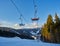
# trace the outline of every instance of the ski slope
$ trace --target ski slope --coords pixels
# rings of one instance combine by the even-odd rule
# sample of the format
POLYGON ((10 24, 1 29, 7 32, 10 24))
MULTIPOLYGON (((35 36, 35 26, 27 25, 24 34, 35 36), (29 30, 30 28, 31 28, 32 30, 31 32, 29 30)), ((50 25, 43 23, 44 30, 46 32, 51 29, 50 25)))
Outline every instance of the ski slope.
POLYGON ((17 37, 11 38, 0 37, 0 46, 60 46, 60 44, 47 43, 45 43, 41 41, 33 40, 21 39, 17 37))

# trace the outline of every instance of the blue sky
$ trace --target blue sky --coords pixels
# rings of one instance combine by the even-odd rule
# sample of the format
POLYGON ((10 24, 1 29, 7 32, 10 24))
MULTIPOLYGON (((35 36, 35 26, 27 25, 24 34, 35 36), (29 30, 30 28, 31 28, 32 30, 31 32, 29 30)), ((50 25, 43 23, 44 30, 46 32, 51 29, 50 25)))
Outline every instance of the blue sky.
MULTIPOLYGON (((48 16, 48 14, 50 14, 54 17, 55 12, 57 12, 57 14, 60 15, 60 0, 35 0, 38 8, 38 13, 37 14, 40 19, 39 22, 41 24, 45 23, 46 20, 48 16)), ((11 2, 10 0, 0 0, 0 22, 3 22, 1 21, 6 22, 11 23, 9 22, 14 23, 20 23, 19 17, 20 17, 18 12, 17 11, 15 7, 11 2)), ((25 19, 23 22, 26 23, 31 23, 31 19, 34 15, 34 7, 33 0, 13 0, 23 15, 25 19)), ((59 16, 59 17, 60 17, 60 16, 59 16)))

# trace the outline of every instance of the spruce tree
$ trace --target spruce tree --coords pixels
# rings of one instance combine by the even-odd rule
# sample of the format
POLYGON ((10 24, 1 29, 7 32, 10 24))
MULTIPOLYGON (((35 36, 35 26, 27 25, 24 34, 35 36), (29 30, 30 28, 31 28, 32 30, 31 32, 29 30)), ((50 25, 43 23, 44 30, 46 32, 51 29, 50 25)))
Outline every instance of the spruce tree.
POLYGON ((58 43, 59 41, 60 43, 60 19, 57 14, 56 12, 55 15, 55 25, 54 23, 55 29, 55 37, 59 39, 56 39, 58 43))
POLYGON ((53 29, 53 23, 54 25, 53 19, 51 15, 52 14, 49 14, 47 20, 47 24, 48 30, 50 33, 53 29))
POLYGON ((53 20, 51 15, 49 13, 47 20, 47 21, 44 25, 42 29, 42 34, 46 39, 45 40, 47 41, 51 39, 53 28, 53 20))
POLYGON ((56 12, 55 15, 55 26, 59 26, 60 22, 60 20, 56 12))

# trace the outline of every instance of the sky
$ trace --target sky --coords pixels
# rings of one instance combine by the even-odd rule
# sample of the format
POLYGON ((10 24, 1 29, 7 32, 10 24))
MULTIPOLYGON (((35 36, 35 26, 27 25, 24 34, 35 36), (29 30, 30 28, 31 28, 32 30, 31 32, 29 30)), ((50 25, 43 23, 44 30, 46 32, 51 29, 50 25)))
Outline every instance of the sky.
MULTIPOLYGON (((39 25, 40 23, 41 25, 45 23, 49 14, 53 15, 52 16, 53 18, 56 12, 60 18, 59 14, 60 16, 60 0, 35 0, 35 2, 37 6, 37 12, 38 10, 37 15, 40 19, 39 21, 39 25)), ((3 23, 1 22, 6 23, 11 23, 15 24, 16 23, 20 23, 20 18, 19 20, 20 16, 19 13, 18 13, 16 8, 12 3, 10 0, 0 0, 0 23, 3 23)), ((32 23, 31 18, 34 17, 34 7, 33 0, 13 0, 15 3, 17 7, 18 7, 24 18, 23 21, 23 23, 31 23, 31 21, 32 23)))

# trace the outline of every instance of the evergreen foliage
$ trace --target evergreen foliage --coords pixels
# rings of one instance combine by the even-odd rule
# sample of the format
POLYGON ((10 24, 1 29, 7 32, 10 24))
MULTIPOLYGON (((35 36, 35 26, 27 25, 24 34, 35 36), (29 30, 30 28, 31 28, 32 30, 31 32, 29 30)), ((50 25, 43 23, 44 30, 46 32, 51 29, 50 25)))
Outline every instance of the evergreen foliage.
POLYGON ((42 28, 41 35, 43 37, 43 41, 50 42, 60 43, 60 19, 57 14, 58 13, 55 13, 55 17, 54 22, 52 16, 53 15, 49 14, 46 22, 43 26, 42 28))

